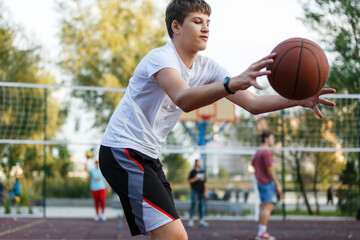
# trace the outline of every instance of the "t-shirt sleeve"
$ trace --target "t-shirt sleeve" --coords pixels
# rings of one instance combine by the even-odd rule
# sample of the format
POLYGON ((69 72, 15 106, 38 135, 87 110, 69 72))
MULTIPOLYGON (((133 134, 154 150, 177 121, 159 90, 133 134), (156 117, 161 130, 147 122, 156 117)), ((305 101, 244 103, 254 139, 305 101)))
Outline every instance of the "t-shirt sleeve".
POLYGON ((222 66, 215 61, 209 58, 208 61, 209 61, 209 65, 212 70, 211 78, 209 82, 210 83, 212 83, 222 81, 226 78, 224 77, 231 77, 231 76, 227 69, 222 66))
POLYGON ((189 175, 188 179, 190 179, 196 176, 194 175, 196 174, 194 170, 192 170, 189 175))
POLYGON ((203 171, 201 172, 205 175, 204 176, 203 182, 205 183, 206 181, 207 180, 205 171, 203 171))
POLYGON ((94 169, 91 169, 87 172, 89 172, 90 178, 92 178, 94 173, 94 171, 93 173, 94 169))
POLYGON ((180 73, 181 71, 176 57, 173 52, 167 51, 163 49, 156 49, 152 51, 146 56, 146 63, 145 61, 148 76, 147 77, 149 78, 156 73, 161 70, 165 68, 172 68, 176 70, 180 73))

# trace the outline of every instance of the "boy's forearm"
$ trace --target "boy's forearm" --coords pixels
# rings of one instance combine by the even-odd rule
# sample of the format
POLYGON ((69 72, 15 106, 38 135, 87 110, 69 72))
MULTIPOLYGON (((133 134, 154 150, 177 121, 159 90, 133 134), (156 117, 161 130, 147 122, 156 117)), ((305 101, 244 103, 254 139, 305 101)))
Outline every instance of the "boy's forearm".
POLYGON ((177 95, 176 99, 173 100, 175 104, 183 110, 183 111, 188 112, 196 109, 213 103, 228 95, 225 90, 221 82, 214 83, 202 86, 189 88, 183 90, 177 95))
POLYGON ((191 178, 187 181, 189 181, 189 183, 193 183, 199 180, 199 178, 195 176, 196 177, 191 178))
POLYGON ((154 75, 158 82, 161 87, 174 103, 185 112, 189 112, 196 109, 210 104, 215 102, 220 99, 228 95, 223 85, 222 81, 217 82, 200 86, 193 87, 189 87, 176 70, 167 68, 160 71, 154 75))
POLYGON ((287 99, 279 95, 256 95, 255 100, 252 104, 254 109, 258 109, 256 110, 260 113, 263 113, 275 111, 288 108, 294 107, 298 105, 297 101, 293 100, 287 99))
POLYGON ((253 114, 258 114, 275 111, 296 106, 298 105, 298 101, 286 99, 279 95, 256 95, 249 91, 245 90, 246 91, 238 91, 235 95, 231 95, 227 96, 228 101, 229 100, 253 114))

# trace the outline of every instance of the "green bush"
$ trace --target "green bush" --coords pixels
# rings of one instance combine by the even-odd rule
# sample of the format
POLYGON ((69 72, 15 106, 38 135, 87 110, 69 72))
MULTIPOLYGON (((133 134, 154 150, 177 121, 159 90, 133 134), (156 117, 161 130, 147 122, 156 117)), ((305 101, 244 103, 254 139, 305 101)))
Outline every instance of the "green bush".
POLYGON ((190 188, 180 188, 173 190, 173 195, 175 199, 179 199, 181 195, 182 196, 189 196, 190 194, 190 188))
POLYGON ((47 198, 91 198, 91 192, 89 187, 89 183, 88 179, 78 178, 72 178, 65 182, 60 179, 49 179, 47 182, 47 187, 46 192, 47 198))
POLYGON ((4 203, 4 213, 6 214, 10 214, 11 212, 11 203, 9 199, 6 199, 4 203))
POLYGON ((359 196, 360 198, 358 191, 354 189, 343 189, 345 190, 340 190, 339 194, 340 198, 339 197, 338 207, 341 212, 350 216, 354 216, 357 211, 357 210, 359 207, 359 196))

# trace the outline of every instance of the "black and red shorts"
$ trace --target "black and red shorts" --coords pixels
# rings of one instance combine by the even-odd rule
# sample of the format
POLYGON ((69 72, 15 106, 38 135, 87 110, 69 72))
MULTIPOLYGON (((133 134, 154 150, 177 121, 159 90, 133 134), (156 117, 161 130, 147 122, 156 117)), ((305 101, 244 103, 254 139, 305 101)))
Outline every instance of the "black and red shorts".
POLYGON ((122 205, 132 236, 144 234, 179 218, 178 214, 175 208, 172 191, 168 182, 162 169, 162 165, 159 160, 151 158, 133 149, 117 148, 101 146, 99 154, 99 163, 102 174, 110 185, 120 198, 122 205))

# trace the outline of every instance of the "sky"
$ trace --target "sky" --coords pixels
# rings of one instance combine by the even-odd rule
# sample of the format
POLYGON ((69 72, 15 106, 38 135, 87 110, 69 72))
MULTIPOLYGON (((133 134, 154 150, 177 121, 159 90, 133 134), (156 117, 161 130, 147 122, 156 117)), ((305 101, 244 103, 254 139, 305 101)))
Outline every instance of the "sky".
MULTIPOLYGON (((232 76, 242 73, 248 66, 271 52, 274 47, 283 40, 294 37, 300 37, 307 38, 316 42, 321 46, 318 35, 303 25, 301 21, 296 18, 302 17, 302 10, 298 0, 255 0, 251 1, 239 0, 208 0, 207 2, 211 5, 212 9, 210 28, 210 35, 207 48, 202 54, 210 57, 229 70, 232 76)), ((56 69, 54 64, 60 51, 57 36, 59 15, 54 10, 54 1, 50 0, 3 0, 5 7, 9 9, 11 13, 11 21, 23 27, 26 35, 36 44, 41 45, 46 53, 46 57, 49 65, 49 69, 54 69, 53 73, 59 83, 63 80, 61 75, 56 69)), ((155 0, 160 12, 164 12, 166 6, 167 0, 155 0)), ((259 81, 261 85, 268 86, 267 77, 262 77, 259 81)))
MULTIPOLYGON (((297 18, 302 16, 302 10, 298 0, 277 0, 273 1, 265 0, 256 0, 252 1, 238 0, 208 0, 207 2, 211 5, 212 11, 210 29, 210 36, 207 49, 201 53, 212 58, 229 70, 232 75, 240 74, 243 71, 252 63, 266 55, 279 43, 284 40, 293 37, 302 37, 307 38, 319 43, 317 35, 304 26, 297 18)), ((12 18, 15 22, 24 27, 26 34, 32 38, 35 42, 43 46, 49 54, 50 61, 56 58, 60 50, 57 37, 58 25, 57 23, 59 16, 54 10, 54 2, 50 0, 3 0, 4 4, 12 13, 12 18)), ((165 11, 167 0, 154 0, 160 11, 165 11)))

